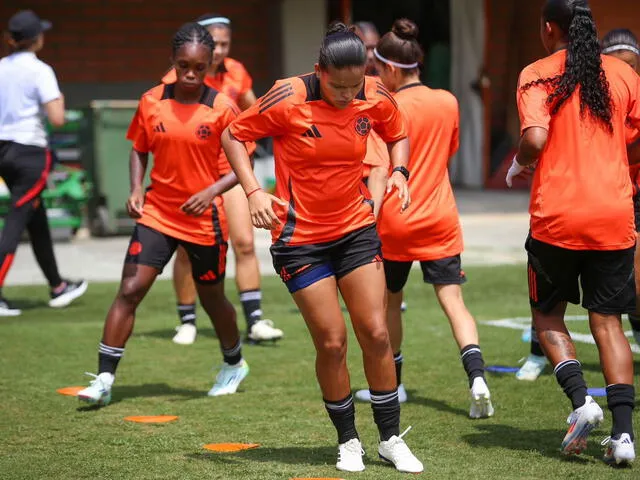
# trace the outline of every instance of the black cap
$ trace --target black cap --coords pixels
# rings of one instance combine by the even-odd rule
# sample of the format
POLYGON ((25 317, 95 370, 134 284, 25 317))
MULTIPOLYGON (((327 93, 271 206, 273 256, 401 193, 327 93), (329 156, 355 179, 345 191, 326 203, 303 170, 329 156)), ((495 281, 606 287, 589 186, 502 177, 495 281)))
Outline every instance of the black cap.
POLYGON ((8 30, 14 40, 18 41, 35 38, 41 33, 50 29, 52 25, 50 21, 42 20, 31 10, 24 10, 18 12, 9 19, 8 26, 8 30))

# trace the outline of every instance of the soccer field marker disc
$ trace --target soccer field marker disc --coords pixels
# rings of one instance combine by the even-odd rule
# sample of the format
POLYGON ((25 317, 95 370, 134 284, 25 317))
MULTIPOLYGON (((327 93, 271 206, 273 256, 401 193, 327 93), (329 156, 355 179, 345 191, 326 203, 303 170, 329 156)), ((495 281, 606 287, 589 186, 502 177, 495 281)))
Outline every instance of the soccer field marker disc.
POLYGON ((262 445, 255 443, 211 443, 203 446, 204 449, 215 452, 221 453, 225 453, 241 451, 251 449, 259 448, 262 445))
POLYGON ((178 416, 166 415, 160 415, 156 416, 129 416, 124 418, 123 420, 138 423, 165 423, 174 421, 179 418, 178 416))
POLYGON ((62 395, 71 396, 77 396, 78 392, 79 392, 85 388, 87 388, 83 386, 73 386, 69 387, 66 387, 57 389, 56 392, 62 395))

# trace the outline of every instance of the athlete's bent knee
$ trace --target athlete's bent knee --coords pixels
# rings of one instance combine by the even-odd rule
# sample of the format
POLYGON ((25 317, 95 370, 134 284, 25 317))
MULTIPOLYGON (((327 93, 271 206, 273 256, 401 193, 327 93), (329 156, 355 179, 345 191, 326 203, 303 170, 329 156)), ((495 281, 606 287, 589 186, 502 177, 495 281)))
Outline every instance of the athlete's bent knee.
POLYGON ((123 280, 118 295, 118 299, 129 306, 134 308, 139 305, 144 297, 145 289, 138 279, 134 278, 128 278, 123 280))
POLYGON ((318 353, 322 356, 324 361, 329 361, 333 364, 343 362, 346 358, 347 346, 346 337, 342 336, 333 336, 325 338, 320 344, 318 353))
POLYGON ((237 257, 242 257, 246 258, 255 256, 255 249, 253 236, 249 235, 250 236, 240 236, 240 238, 234 238, 232 242, 233 248, 235 253, 237 257))

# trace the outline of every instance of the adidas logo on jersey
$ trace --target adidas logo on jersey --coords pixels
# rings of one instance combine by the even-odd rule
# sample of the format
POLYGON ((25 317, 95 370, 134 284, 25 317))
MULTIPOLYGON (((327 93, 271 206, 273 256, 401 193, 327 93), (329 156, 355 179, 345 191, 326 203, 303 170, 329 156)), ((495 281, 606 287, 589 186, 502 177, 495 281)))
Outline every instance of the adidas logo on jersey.
POLYGON ((318 138, 322 138, 322 136, 319 131, 315 125, 312 125, 309 129, 302 134, 303 137, 318 138))
POLYGON ((153 128, 154 133, 155 132, 159 132, 164 133, 166 132, 166 130, 162 122, 161 122, 153 128))

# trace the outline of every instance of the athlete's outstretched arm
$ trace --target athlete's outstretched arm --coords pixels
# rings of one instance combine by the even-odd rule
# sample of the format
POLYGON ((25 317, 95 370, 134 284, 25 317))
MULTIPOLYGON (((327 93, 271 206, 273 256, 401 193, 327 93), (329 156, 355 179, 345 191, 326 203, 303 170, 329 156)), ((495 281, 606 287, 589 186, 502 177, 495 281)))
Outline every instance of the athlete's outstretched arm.
MULTIPOLYGON (((409 158, 410 148, 409 139, 406 137, 399 140, 387 144, 392 168, 402 167, 406 168, 409 158)), ((399 198, 402 200, 401 211, 406 210, 411 203, 407 180, 401 172, 397 171, 392 173, 387 182, 387 193, 391 192, 394 188, 398 190, 399 198)))
POLYGON ((130 155, 129 167, 130 173, 130 196, 127 202, 127 209, 128 213, 131 218, 140 218, 142 215, 142 209, 144 201, 143 183, 148 161, 148 153, 142 152, 132 149, 130 155))
POLYGON ((530 127, 525 130, 521 137, 517 157, 517 162, 522 166, 528 166, 537 161, 546 145, 548 137, 548 132, 546 129, 539 127, 530 127))

